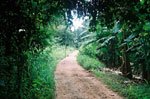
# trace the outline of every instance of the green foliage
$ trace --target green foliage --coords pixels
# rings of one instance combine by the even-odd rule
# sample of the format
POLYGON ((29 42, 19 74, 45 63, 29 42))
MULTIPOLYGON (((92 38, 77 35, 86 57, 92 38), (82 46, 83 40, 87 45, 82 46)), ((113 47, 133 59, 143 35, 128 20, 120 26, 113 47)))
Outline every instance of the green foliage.
POLYGON ((77 59, 78 63, 86 69, 92 71, 97 77, 99 79, 103 81, 113 90, 117 92, 128 99, 148 99, 150 98, 149 91, 150 93, 150 88, 148 84, 142 84, 138 83, 140 84, 133 83, 135 82, 131 80, 120 75, 113 74, 108 72, 104 72, 103 73, 102 68, 106 66, 97 60, 97 59, 89 57, 90 56, 86 55, 79 53, 77 57, 77 59), (129 82, 130 83, 125 83, 125 82, 129 82))
POLYGON ((130 29, 127 25, 126 23, 122 24, 118 22, 116 22, 113 28, 103 27, 99 25, 97 25, 97 30, 91 34, 96 34, 89 36, 88 34, 83 36, 84 40, 86 37, 86 41, 83 41, 83 50, 84 48, 83 52, 88 55, 93 57, 97 57, 100 60, 107 64, 107 67, 113 68, 117 68, 119 67, 123 74, 130 78, 132 77, 132 73, 134 74, 138 74, 142 75, 143 79, 147 79, 149 82, 150 76, 149 67, 150 61, 149 54, 149 49, 148 51, 150 39, 149 38, 150 35, 149 34, 148 25, 150 24, 146 23, 147 24, 141 26, 136 26, 136 28, 130 29), (130 67, 130 63, 133 63, 132 67, 131 65, 130 67), (139 30, 143 28, 145 29, 143 30, 139 30), (141 31, 143 32, 138 32, 141 31), (92 39, 95 38, 94 40, 92 39), (88 42, 90 43, 85 43, 88 42))
POLYGON ((91 44, 89 45, 88 45, 83 48, 81 48, 81 53, 87 55, 89 55, 91 57, 96 58, 96 52, 97 54, 96 49, 96 44, 91 44))
POLYGON ((53 56, 56 58, 54 59, 58 61, 55 61, 58 63, 60 60, 67 56, 76 49, 72 47, 67 47, 67 48, 66 50, 66 46, 60 46, 59 44, 54 46, 53 46, 52 50, 53 49, 51 54, 50 52, 51 56, 53 56))
POLYGON ((149 31, 150 31, 150 23, 146 23, 143 27, 144 30, 149 31))
MULTIPOLYGON (((150 11, 149 4, 150 6, 150 1, 142 0, 132 0, 120 1, 114 0, 112 3, 112 0, 91 0, 90 2, 86 0, 74 0, 70 1, 66 0, 3 0, 0 4, 0 10, 1 8, 0 17, 0 70, 1 68, 0 75, 0 89, 3 95, 9 97, 14 96, 14 98, 18 99, 22 98, 24 94, 27 94, 23 87, 29 86, 30 88, 30 83, 26 82, 31 79, 29 75, 33 69, 43 70, 43 72, 48 72, 42 69, 49 67, 45 67, 47 62, 52 62, 54 58, 43 55, 47 46, 51 49, 52 45, 58 45, 55 43, 59 43, 61 45, 71 46, 75 46, 78 48, 84 44, 83 49, 83 53, 84 53, 93 58, 101 60, 107 64, 107 67, 114 68, 121 68, 122 73, 128 77, 132 78, 132 74, 141 75, 143 79, 146 79, 146 81, 150 81, 150 26, 150 11), (84 22, 86 28, 81 28, 73 33, 70 29, 68 25, 71 24, 72 17, 71 12, 73 10, 77 10, 78 18, 82 16, 88 16, 89 18, 88 22, 84 22), (29 64, 29 60, 32 56, 36 61, 41 61, 45 58, 50 59, 38 67, 33 67, 29 64), (90 23, 90 28, 85 23, 90 23)), ((35 80, 32 87, 42 86, 41 80, 45 79, 44 73, 39 75, 44 78, 42 79, 35 80)), ((37 76, 40 74, 36 73, 34 74, 37 76)), ((46 86, 45 88, 40 90, 45 90, 46 86)), ((40 93, 35 96, 37 96, 42 93, 40 93)), ((37 89, 32 91, 37 91, 37 89)), ((53 62, 50 64, 54 64, 53 62)))
POLYGON ((70 29, 71 28, 65 27, 64 28, 60 29, 62 28, 57 29, 58 31, 57 33, 56 31, 55 38, 56 42, 62 45, 68 46, 72 46, 73 48, 74 44, 74 37, 75 37, 73 33, 70 29))
MULTIPOLYGON (((132 1, 128 0, 124 2, 115 0, 113 2, 110 0, 96 0, 98 1, 93 0, 89 1, 81 0, 75 0, 70 2, 64 3, 64 7, 69 9, 66 14, 67 14, 67 19, 70 20, 72 19, 71 10, 76 9, 79 17, 83 15, 84 16, 89 16, 90 18, 90 24, 89 30, 95 32, 90 34, 97 34, 94 36, 88 35, 91 33, 86 33, 85 35, 79 36, 78 37, 78 41, 82 44, 84 44, 80 42, 84 41, 85 45, 93 43, 97 45, 96 50, 97 57, 101 60, 106 63, 108 67, 112 68, 116 68, 120 67, 121 70, 123 74, 130 78, 132 78, 132 73, 134 73, 134 75, 136 70, 136 74, 138 74, 142 75, 143 79, 147 79, 149 82, 150 78, 150 57, 149 50, 148 50, 150 45, 149 42, 150 42, 149 35, 149 24, 150 20, 149 15, 150 11, 149 4, 150 6, 150 1, 142 0, 137 1, 135 0, 132 1), (133 63, 132 67, 129 63, 133 63), (81 38, 85 40, 79 40, 81 39, 81 38)), ((61 1, 64 2, 66 1, 61 1)))
POLYGON ((109 73, 102 72, 94 70, 93 71, 93 72, 98 78, 102 80, 107 84, 108 84, 111 89, 118 92, 122 95, 126 97, 128 99, 149 99, 150 97, 149 93, 150 91, 150 87, 149 87, 145 84, 139 84, 137 85, 134 83, 130 80, 119 75, 117 75, 109 73), (126 81, 131 82, 133 83, 131 83, 127 84, 123 82, 128 82, 126 81))
MULTIPOLYGON (((38 54, 31 54, 28 59, 28 66, 30 71, 28 73, 29 79, 26 79, 26 78, 23 80, 24 82, 22 86, 22 98, 25 99, 30 99, 34 98, 39 99, 54 99, 55 97, 55 90, 54 73, 57 64, 62 58, 66 57, 65 54, 65 47, 63 46, 59 46, 59 45, 57 46, 53 46, 53 48, 47 48, 42 52, 38 54)), ((67 55, 73 51, 74 49, 70 47, 67 49, 66 50, 66 55, 67 55)))
POLYGON ((104 63, 103 65, 101 62, 100 63, 98 59, 89 57, 88 55, 82 54, 78 54, 77 59, 78 63, 86 69, 89 70, 93 69, 100 70, 101 70, 102 67, 104 67, 104 63))
MULTIPOLYGON (((6 1, 2 0, 0 6, 1 10, 0 15, 0 46, 1 44, 0 51, 0 97, 9 99, 12 97, 15 99, 22 99, 27 98, 25 99, 39 98, 41 99, 47 97, 51 97, 50 98, 54 96, 54 84, 53 80, 54 76, 53 72, 57 61, 64 57, 64 55, 58 55, 55 60, 55 56, 47 54, 54 52, 50 52, 52 45, 57 45, 54 38, 55 36, 55 32, 57 28, 52 28, 55 24, 59 25, 65 22, 64 15, 64 10, 60 10, 60 5, 58 1, 54 0, 22 0, 8 0, 6 1), (49 46, 49 52, 44 50, 49 46)), ((58 52, 56 53, 60 54, 63 50, 58 52)), ((63 35, 59 38, 62 39, 63 35)), ((64 31, 61 32, 65 34, 64 31)), ((64 24, 66 28, 66 24, 64 24)), ((66 39, 65 40, 67 43, 66 39)))
POLYGON ((44 52, 39 54, 39 55, 35 57, 33 56, 28 58, 30 68, 32 68, 30 74, 31 72, 30 76, 31 80, 31 88, 23 92, 29 92, 25 97, 26 99, 35 98, 39 99, 39 98, 43 99, 47 98, 51 98, 52 99, 54 96, 54 87, 55 89, 54 82, 54 72, 56 64, 54 58, 53 60, 53 56, 49 55, 49 51, 44 51, 44 52))

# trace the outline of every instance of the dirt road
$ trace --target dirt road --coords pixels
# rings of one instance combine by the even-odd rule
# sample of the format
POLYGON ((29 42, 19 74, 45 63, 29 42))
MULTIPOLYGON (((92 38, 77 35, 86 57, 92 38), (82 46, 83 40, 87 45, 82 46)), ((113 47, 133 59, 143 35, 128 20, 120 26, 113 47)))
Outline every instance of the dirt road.
POLYGON ((107 86, 100 81, 95 78, 92 74, 85 70, 79 65, 77 63, 75 55, 76 56, 78 52, 79 51, 75 51, 67 57, 58 63, 55 73, 56 91, 56 99, 124 99, 118 95, 114 92, 109 89, 108 88, 107 86))

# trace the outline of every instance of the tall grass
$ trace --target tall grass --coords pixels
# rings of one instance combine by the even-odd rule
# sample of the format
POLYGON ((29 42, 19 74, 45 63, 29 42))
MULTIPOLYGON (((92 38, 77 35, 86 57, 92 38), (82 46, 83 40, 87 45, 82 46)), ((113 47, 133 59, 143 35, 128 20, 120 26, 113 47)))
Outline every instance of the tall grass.
POLYGON ((122 76, 113 74, 111 73, 107 73, 99 71, 93 70, 95 71, 92 71, 97 77, 105 83, 113 90, 120 93, 123 96, 127 99, 150 99, 150 86, 146 84, 142 83, 138 84, 135 83, 131 80, 122 76), (125 82, 129 82, 130 83, 125 83, 125 82))
POLYGON ((99 61, 98 59, 90 57, 90 56, 84 54, 80 54, 80 52, 77 56, 77 60, 80 65, 84 67, 83 68, 87 69, 88 70, 95 69, 93 70, 97 69, 95 70, 101 70, 102 67, 105 67, 105 65, 100 62, 99 61))
POLYGON ((100 69, 104 67, 104 65, 96 59, 91 57, 89 57, 89 55, 82 54, 84 53, 82 52, 78 54, 77 59, 78 63, 86 69, 89 70, 91 70, 97 77, 99 79, 108 85, 112 90, 116 91, 127 99, 150 99, 150 87, 148 84, 140 83, 142 84, 137 84, 127 78, 123 77, 123 76, 110 73, 105 73, 104 71, 100 71, 100 69), (124 83, 126 82, 131 82, 129 83, 124 83))
MULTIPOLYGON (((28 59, 28 64, 30 68, 28 69, 30 70, 29 75, 31 77, 26 77, 30 79, 29 81, 31 81, 30 83, 30 87, 25 87, 28 89, 26 89, 27 91, 22 92, 24 99, 54 99, 55 97, 55 92, 54 94, 55 86, 54 77, 54 73, 57 63, 67 55, 73 51, 75 49, 68 47, 65 51, 65 47, 63 46, 53 46, 52 48, 48 48, 46 49, 42 52, 36 55, 30 55, 28 59)), ((29 79, 24 79, 24 81, 27 81, 29 79)), ((24 78, 26 78, 25 76, 24 78)))

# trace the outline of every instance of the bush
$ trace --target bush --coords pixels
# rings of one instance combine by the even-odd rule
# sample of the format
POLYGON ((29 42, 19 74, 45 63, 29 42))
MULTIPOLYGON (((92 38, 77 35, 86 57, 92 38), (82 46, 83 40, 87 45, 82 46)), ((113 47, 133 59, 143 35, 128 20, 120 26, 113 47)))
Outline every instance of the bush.
POLYGON ((128 99, 150 99, 150 88, 148 84, 137 84, 135 83, 131 80, 120 75, 118 75, 110 73, 106 73, 102 71, 99 71, 99 69, 103 68, 105 65, 100 62, 95 58, 92 58, 87 55, 83 54, 83 52, 82 52, 78 54, 77 59, 78 63, 84 68, 88 70, 91 70, 98 78, 104 82, 113 90, 119 92, 119 94, 120 94, 128 99), (131 82, 133 83, 126 84, 123 82, 131 82))
POLYGON ((29 83, 29 84, 27 84, 23 83, 24 89, 23 91, 22 89, 22 97, 25 99, 54 99, 55 97, 55 90, 54 73, 55 69, 58 62, 74 50, 73 48, 69 47, 65 50, 65 47, 63 46, 54 46, 51 48, 47 48, 42 52, 38 53, 40 54, 32 55, 28 56, 28 64, 30 71, 29 73, 30 79, 26 79, 29 77, 24 77, 24 82, 29 83), (27 85, 31 86, 29 87, 27 87, 27 85), (66 51, 66 55, 65 54, 66 51))
POLYGON ((102 72, 94 70, 95 71, 92 71, 96 76, 102 80, 113 90, 118 92, 122 95, 128 99, 150 99, 150 87, 148 85, 144 84, 136 84, 131 80, 129 80, 129 79, 119 75, 114 75, 116 74, 102 72), (124 82, 127 82, 125 81, 132 82, 134 83, 125 84, 124 82))
POLYGON ((81 52, 79 53, 87 55, 91 57, 96 58, 96 45, 94 44, 89 44, 91 45, 87 45, 83 48, 81 48, 81 52))
POLYGON ((100 63, 98 59, 89 57, 88 55, 78 54, 77 56, 77 60, 79 64, 83 66, 85 69, 89 70, 93 69, 100 70, 103 66, 104 68, 104 64, 100 63))

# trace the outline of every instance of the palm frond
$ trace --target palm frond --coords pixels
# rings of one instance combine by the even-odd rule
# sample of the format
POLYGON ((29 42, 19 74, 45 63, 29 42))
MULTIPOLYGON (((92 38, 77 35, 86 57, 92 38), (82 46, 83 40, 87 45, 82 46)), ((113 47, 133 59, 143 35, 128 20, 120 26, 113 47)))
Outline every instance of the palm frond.
POLYGON ((86 46, 94 42, 96 42, 96 39, 92 39, 85 41, 83 44, 83 46, 86 46))
POLYGON ((81 40, 86 39, 92 37, 94 37, 95 39, 96 35, 97 34, 89 34, 87 35, 86 35, 82 37, 81 36, 81 40))

